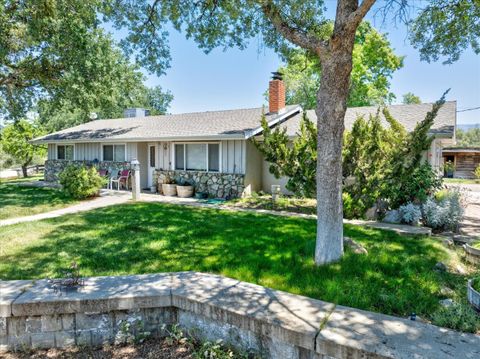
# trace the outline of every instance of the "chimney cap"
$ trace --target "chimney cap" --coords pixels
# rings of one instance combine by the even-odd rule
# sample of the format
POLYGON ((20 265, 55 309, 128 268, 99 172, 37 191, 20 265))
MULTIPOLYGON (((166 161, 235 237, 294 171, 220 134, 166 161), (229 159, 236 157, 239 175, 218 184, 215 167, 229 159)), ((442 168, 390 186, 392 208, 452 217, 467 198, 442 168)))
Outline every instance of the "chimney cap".
POLYGON ((277 71, 273 72, 271 72, 273 76, 272 77, 273 80, 283 80, 283 74, 281 72, 277 71))

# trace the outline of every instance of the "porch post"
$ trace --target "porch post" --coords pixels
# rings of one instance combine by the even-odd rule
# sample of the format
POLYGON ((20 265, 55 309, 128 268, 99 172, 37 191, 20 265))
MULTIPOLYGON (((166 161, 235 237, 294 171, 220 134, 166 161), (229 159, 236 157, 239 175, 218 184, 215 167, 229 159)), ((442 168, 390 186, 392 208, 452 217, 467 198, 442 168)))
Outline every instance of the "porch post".
POLYGON ((140 199, 140 165, 139 161, 135 158, 131 161, 131 170, 133 171, 132 178, 132 201, 136 201, 140 199))

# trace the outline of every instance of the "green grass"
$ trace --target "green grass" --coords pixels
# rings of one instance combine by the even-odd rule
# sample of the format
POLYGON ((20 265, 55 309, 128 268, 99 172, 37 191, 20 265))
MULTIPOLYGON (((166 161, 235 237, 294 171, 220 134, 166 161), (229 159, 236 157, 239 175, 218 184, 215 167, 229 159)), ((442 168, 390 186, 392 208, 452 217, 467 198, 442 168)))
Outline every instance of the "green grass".
POLYGON ((19 179, 0 182, 0 220, 9 218, 27 216, 50 211, 68 206, 78 202, 73 199, 65 195, 60 190, 52 188, 40 188, 22 185, 18 185, 23 182, 31 180, 35 180, 35 177, 30 177, 26 179, 19 179))
POLYGON ((29 279, 57 276, 74 260, 78 262, 83 276, 117 275, 191 270, 216 273, 277 289, 358 308, 402 316, 415 312, 427 319, 439 308, 440 291, 443 285, 452 288, 460 300, 465 298, 467 277, 459 275, 433 271, 435 264, 440 261, 457 260, 456 252, 445 248, 436 239, 404 237, 391 232, 351 226, 345 226, 345 234, 364 245, 370 253, 366 256, 355 254, 348 250, 340 262, 328 266, 316 267, 313 261, 316 225, 314 220, 151 203, 137 203, 120 205, 62 217, 0 228, 0 279, 29 279))
POLYGON ((480 179, 471 179, 453 178, 443 178, 443 181, 447 184, 451 183, 462 184, 480 184, 480 179))

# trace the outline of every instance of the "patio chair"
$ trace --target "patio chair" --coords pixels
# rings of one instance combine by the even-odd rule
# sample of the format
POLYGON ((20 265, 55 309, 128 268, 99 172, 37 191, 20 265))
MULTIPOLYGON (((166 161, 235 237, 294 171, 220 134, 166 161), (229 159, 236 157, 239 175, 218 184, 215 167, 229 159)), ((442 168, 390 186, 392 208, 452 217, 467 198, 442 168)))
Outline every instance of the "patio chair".
POLYGON ((124 184, 126 190, 128 190, 128 182, 130 175, 130 170, 122 170, 117 178, 109 180, 111 181, 111 185, 113 188, 113 183, 117 183, 117 190, 120 190, 122 183, 124 184))
MULTIPOLYGON (((108 172, 108 189, 114 190, 113 189, 113 184, 118 178, 119 171, 114 171, 116 170, 109 169, 108 172)), ((118 186, 118 181, 117 184, 118 186)))

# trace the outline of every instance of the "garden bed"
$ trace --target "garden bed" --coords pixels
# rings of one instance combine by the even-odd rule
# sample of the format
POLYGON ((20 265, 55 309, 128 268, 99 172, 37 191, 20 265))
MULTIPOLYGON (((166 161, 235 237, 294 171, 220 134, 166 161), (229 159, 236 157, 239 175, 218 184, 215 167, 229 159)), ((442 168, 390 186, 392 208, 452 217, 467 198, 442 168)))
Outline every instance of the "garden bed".
POLYGON ((262 194, 262 195, 254 193, 252 196, 233 200, 227 202, 226 205, 236 208, 255 209, 272 210, 306 214, 317 214, 316 202, 317 203, 315 199, 307 198, 301 198, 286 196, 280 196, 274 203, 271 195, 262 194))

